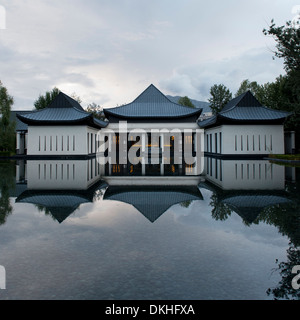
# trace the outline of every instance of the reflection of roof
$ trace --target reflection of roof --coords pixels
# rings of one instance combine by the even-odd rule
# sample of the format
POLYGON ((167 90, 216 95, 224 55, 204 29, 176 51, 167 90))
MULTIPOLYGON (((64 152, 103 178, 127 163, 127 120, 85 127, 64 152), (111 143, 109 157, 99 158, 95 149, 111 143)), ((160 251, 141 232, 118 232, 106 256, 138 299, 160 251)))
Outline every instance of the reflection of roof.
POLYGON ((219 187, 208 181, 199 183, 199 188, 204 188, 212 192, 217 195, 217 203, 227 205, 230 209, 238 214, 245 221, 252 224, 255 220, 264 209, 277 205, 289 204, 293 202, 288 198, 284 190, 279 191, 279 190, 274 191, 268 190, 240 190, 242 191, 234 190, 223 190, 219 187))
POLYGON ((161 92, 152 84, 143 92, 131 103, 118 107, 114 108, 104 109, 104 112, 107 117, 112 116, 124 118, 167 118, 182 118, 186 117, 195 116, 199 117, 203 109, 198 109, 186 107, 178 104, 171 101, 161 92))
POLYGON ((248 194, 232 196, 227 197, 220 201, 227 205, 234 211, 239 214, 242 218, 248 222, 252 223, 257 217, 264 209, 276 205, 284 204, 292 202, 290 200, 282 196, 275 195, 269 194, 252 194, 248 194))
POLYGON ((86 203, 91 201, 91 199, 87 199, 84 195, 76 195, 73 191, 71 195, 65 192, 59 193, 56 191, 50 192, 28 191, 23 194, 17 198, 16 202, 21 203, 28 203, 35 204, 39 206, 45 207, 47 211, 49 211, 56 219, 60 224, 64 220, 79 207, 82 203, 86 203))
POLYGON ((68 216, 78 209, 81 204, 85 203, 92 202, 96 191, 106 187, 107 185, 101 181, 96 183, 87 190, 27 190, 22 193, 16 200, 17 203, 29 203, 34 204, 43 208, 47 212, 51 213, 52 216, 60 223, 65 220, 68 216))
POLYGON ((117 186, 113 187, 108 187, 104 195, 104 200, 112 200, 124 202, 132 205, 146 217, 149 221, 153 222, 172 206, 179 203, 187 201, 199 200, 203 200, 201 193, 197 187, 175 186, 117 186))
POLYGON ((231 100, 219 113, 212 117, 206 120, 199 122, 198 123, 201 128, 205 128, 220 124, 226 122, 234 123, 235 122, 247 122, 251 123, 268 122, 283 122, 290 113, 278 110, 271 109, 263 106, 260 103, 252 94, 249 90, 241 95, 231 100))
POLYGON ((41 125, 61 124, 59 125, 68 124, 86 124, 95 127, 99 128, 106 127, 108 123, 101 120, 95 119, 91 113, 84 111, 78 102, 64 94, 65 93, 60 92, 58 96, 52 101, 48 107, 44 109, 31 112, 26 114, 22 114, 18 113, 17 116, 21 121, 29 125, 41 125))

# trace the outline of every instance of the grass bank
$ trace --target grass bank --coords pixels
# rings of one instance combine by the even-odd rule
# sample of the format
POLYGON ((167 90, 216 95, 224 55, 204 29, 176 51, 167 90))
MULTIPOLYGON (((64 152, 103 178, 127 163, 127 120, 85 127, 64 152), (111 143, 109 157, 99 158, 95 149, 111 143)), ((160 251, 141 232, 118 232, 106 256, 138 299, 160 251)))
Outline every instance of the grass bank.
POLYGON ((292 154, 294 155, 288 154, 277 154, 279 155, 274 154, 270 154, 269 157, 269 158, 282 160, 299 161, 300 161, 300 154, 292 154))

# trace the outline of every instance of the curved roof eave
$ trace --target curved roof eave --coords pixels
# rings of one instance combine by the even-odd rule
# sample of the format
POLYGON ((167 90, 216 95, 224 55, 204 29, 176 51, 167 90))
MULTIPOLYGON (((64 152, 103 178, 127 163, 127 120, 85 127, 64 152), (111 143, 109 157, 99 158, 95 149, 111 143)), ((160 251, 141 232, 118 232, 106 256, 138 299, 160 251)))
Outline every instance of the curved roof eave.
POLYGON ((18 118, 23 122, 29 125, 32 124, 39 124, 37 123, 44 124, 55 124, 72 123, 76 123, 81 122, 90 118, 90 116, 89 115, 78 119, 74 119, 52 120, 45 120, 31 119, 26 117, 20 116, 22 115, 17 115, 18 118))
POLYGON ((237 118, 229 116, 227 116, 223 114, 218 114, 218 118, 221 120, 223 119, 232 121, 237 122, 246 122, 244 121, 256 123, 265 122, 283 121, 285 120, 287 116, 285 115, 280 116, 282 117, 276 117, 272 118, 268 117, 262 118, 237 118))
POLYGON ((110 110, 114 109, 116 108, 112 108, 108 110, 107 109, 104 111, 105 115, 109 115, 113 116, 117 118, 128 119, 178 119, 185 118, 197 115, 201 116, 200 115, 203 109, 198 109, 190 113, 179 115, 164 115, 160 116, 156 115, 128 115, 116 113, 110 110))

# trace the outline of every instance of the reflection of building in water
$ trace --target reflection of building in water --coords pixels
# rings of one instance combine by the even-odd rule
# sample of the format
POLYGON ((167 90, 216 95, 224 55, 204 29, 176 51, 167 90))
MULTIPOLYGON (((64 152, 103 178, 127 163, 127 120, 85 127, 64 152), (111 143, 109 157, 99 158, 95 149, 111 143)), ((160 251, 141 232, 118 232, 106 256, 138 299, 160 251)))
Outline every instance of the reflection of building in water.
POLYGON ((17 203, 30 203, 36 205, 39 209, 44 210, 46 214, 50 214, 54 218, 60 223, 63 221, 75 211, 83 204, 86 203, 93 202, 95 191, 95 187, 93 186, 86 190, 27 190, 22 193, 16 200, 17 203))
POLYGON ((62 190, 68 189, 83 190, 90 186, 100 179, 101 171, 101 167, 95 158, 87 160, 44 160, 40 161, 32 160, 27 161, 27 181, 28 189, 42 189, 47 190, 51 189, 62 190))
POLYGON ((228 214, 228 210, 236 212, 248 224, 254 222, 261 213, 267 208, 282 205, 291 204, 285 191, 285 170, 284 166, 279 166, 263 160, 222 160, 209 157, 205 159, 205 177, 206 181, 199 186, 211 190, 213 193, 212 201, 214 216, 220 216, 228 214))
POLYGON ((193 175, 200 175, 203 171, 202 167, 204 167, 202 158, 199 165, 196 160, 194 164, 185 164, 187 163, 178 164, 174 163, 173 159, 168 159, 164 157, 152 158, 148 158, 147 162, 141 157, 136 165, 128 162, 127 164, 113 164, 107 163, 105 166, 105 175, 110 176, 152 176, 150 175, 159 176, 170 176, 193 175))
POLYGON ((203 200, 202 195, 198 187, 199 182, 201 181, 201 177, 143 177, 105 177, 105 181, 107 181, 109 186, 106 191, 103 198, 105 200, 111 200, 118 201, 130 204, 145 216, 149 221, 153 222, 157 219, 172 206, 179 203, 189 203, 195 200, 203 200))
POLYGON ((224 189, 246 190, 257 189, 261 190, 266 189, 280 190, 284 189, 285 177, 285 170, 284 166, 280 166, 273 164, 266 160, 224 160, 210 157, 206 157, 204 167, 205 178, 211 182, 219 186, 224 189))
POLYGON ((101 168, 95 158, 90 160, 64 161, 65 160, 39 161, 28 160, 26 165, 22 166, 17 170, 22 177, 23 172, 27 172, 27 189, 16 198, 16 203, 29 203, 34 204, 40 209, 44 210, 46 214, 51 214, 57 221, 61 223, 83 203, 93 202, 95 194, 100 190, 106 187, 106 184, 100 180, 101 168))
POLYGON ((17 184, 26 183, 27 181, 27 165, 25 160, 20 160, 16 161, 16 182, 17 184))

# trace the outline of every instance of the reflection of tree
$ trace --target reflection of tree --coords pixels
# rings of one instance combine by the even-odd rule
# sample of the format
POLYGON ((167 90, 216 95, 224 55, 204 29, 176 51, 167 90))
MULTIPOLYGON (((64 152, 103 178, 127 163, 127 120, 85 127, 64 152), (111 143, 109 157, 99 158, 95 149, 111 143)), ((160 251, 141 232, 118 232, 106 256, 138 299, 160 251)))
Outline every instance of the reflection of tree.
POLYGON ((281 234, 289 237, 290 241, 296 246, 300 246, 300 208, 299 203, 291 202, 293 203, 280 205, 275 205, 265 209, 261 213, 259 217, 259 221, 272 225, 276 226, 281 234))
POLYGON ((188 201, 184 201, 180 203, 180 206, 186 208, 188 208, 192 202, 192 200, 186 200, 188 201))
POLYGON ((300 202, 299 193, 300 187, 299 183, 286 182, 286 190, 288 194, 288 199, 291 201, 285 204, 275 205, 264 209, 260 215, 259 220, 269 224, 277 227, 279 232, 283 235, 288 236, 291 242, 296 246, 300 246, 300 202))
POLYGON ((13 209, 10 203, 10 196, 9 191, 13 188, 15 179, 14 180, 15 174, 15 163, 13 162, 0 162, 0 225, 4 224, 8 215, 11 214, 13 209))
POLYGON ((288 262, 281 262, 279 263, 276 259, 278 266, 277 270, 279 271, 282 278, 277 287, 268 289, 267 292, 268 295, 273 295, 275 300, 283 299, 288 300, 300 300, 300 290, 293 289, 292 284, 292 280, 297 275, 292 273, 292 268, 296 265, 300 265, 300 253, 299 249, 290 242, 290 246, 287 252, 287 256, 288 262))
POLYGON ((231 214, 231 211, 229 207, 225 204, 221 202, 217 194, 218 193, 213 193, 211 197, 211 200, 210 205, 212 208, 212 218, 216 220, 220 220, 223 221, 227 219, 231 214))
POLYGON ((34 204, 34 205, 38 210, 40 212, 46 213, 44 214, 47 215, 51 216, 53 220, 56 220, 55 217, 52 216, 50 209, 45 206, 38 204, 34 204))
POLYGON ((6 221, 7 216, 12 213, 12 207, 10 203, 9 194, 9 189, 8 187, 4 185, 5 186, 1 186, 1 190, 0 205, 0 225, 4 224, 6 221))
POLYGON ((98 201, 102 199, 104 195, 107 188, 105 187, 101 187, 103 188, 100 188, 94 192, 93 200, 96 201, 98 201))

